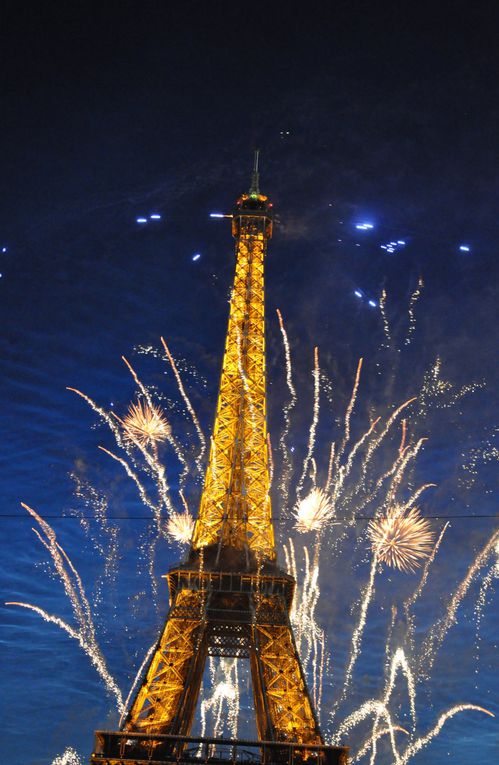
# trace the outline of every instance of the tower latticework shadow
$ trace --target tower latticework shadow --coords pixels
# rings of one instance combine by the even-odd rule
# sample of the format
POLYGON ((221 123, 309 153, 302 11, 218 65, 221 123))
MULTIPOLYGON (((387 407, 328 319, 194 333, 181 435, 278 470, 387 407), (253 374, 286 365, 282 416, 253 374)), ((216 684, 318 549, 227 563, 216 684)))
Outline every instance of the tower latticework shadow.
POLYGON ((182 762, 236 762, 288 763, 306 761, 330 765, 346 765, 347 748, 325 746, 304 677, 289 618, 296 581, 277 566, 271 510, 266 411, 264 289, 264 258, 272 230, 272 203, 259 192, 257 151, 250 191, 238 198, 232 218, 232 231, 236 241, 236 268, 213 436, 200 507, 187 560, 167 572, 171 609, 142 683, 119 731, 97 731, 91 764, 112 765, 182 762), (250 664, 258 741, 190 736, 207 656, 247 658, 250 664))

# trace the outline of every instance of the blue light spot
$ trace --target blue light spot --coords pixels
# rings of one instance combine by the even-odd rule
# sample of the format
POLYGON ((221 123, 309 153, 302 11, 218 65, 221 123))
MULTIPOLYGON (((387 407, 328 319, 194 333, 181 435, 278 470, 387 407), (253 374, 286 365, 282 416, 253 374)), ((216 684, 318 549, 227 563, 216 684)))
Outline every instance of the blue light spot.
POLYGON ((154 213, 149 216, 151 220, 159 220, 161 219, 161 215, 156 213, 154 213))
POLYGON ((146 224, 147 222, 147 218, 142 217, 139 217, 135 219, 138 224, 146 224))
POLYGON ((355 290, 354 293, 355 296, 359 298, 362 298, 363 296, 362 292, 359 290, 355 290))
POLYGON ((470 252, 470 246, 464 244, 459 246, 459 250, 462 252, 470 252))
POLYGON ((223 218, 224 216, 224 214, 215 212, 211 213, 210 212, 210 217, 213 218, 223 218))
POLYGON ((197 261, 201 258, 201 254, 199 253, 197 253, 192 256, 192 261, 197 261))
POLYGON ((369 306, 373 307, 373 308, 377 307, 377 302, 371 299, 368 302, 369 306))
POLYGON ((6 253, 7 251, 7 247, 3 247, 2 249, 2 253, 6 253))
POLYGON ((355 228, 358 230, 371 230, 374 228, 373 224, 367 222, 363 222, 365 223, 356 224, 355 228))
POLYGON ((406 244, 404 240, 398 240, 397 243, 399 245, 405 246, 405 244, 406 244))

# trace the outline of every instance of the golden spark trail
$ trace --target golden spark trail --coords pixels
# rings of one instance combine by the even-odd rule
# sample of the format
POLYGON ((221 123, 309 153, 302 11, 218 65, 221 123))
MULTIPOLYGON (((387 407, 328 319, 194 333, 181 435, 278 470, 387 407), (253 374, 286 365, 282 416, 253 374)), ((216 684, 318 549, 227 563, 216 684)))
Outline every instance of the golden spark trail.
MULTIPOLYGON (((51 526, 33 509, 25 503, 20 504, 38 523, 46 535, 48 542, 42 538, 35 528, 33 529, 42 543, 46 548, 51 556, 58 575, 63 585, 64 589, 73 609, 76 618, 82 631, 86 633, 88 628, 87 618, 84 613, 82 605, 70 577, 65 568, 55 533, 51 526)), ((93 631, 93 624, 92 626, 90 637, 93 631)))
POLYGON ((78 389, 71 387, 66 387, 67 390, 74 392, 84 400, 91 408, 94 411, 105 421, 113 433, 118 445, 128 453, 127 446, 123 441, 119 427, 118 427, 110 414, 96 404, 96 402, 78 389))
POLYGON ((272 484, 274 473, 274 466, 271 441, 270 434, 271 433, 267 433, 267 447, 269 463, 269 486, 272 486, 272 484))
POLYGON ((161 341, 170 363, 173 372, 176 379, 178 388, 190 415, 198 436, 200 443, 200 450, 196 462, 199 470, 201 471, 201 464, 206 448, 206 440, 201 428, 199 421, 192 405, 183 385, 179 372, 174 359, 163 337, 160 337, 161 341))
POLYGON ((159 525, 161 514, 160 508, 155 505, 149 498, 140 480, 125 459, 119 456, 102 446, 98 446, 99 449, 123 466, 127 474, 135 483, 138 489, 140 497, 143 503, 152 510, 158 525, 159 525))
POLYGON ((390 713, 386 706, 381 701, 372 699, 363 703, 360 708, 355 711, 348 716, 339 727, 337 733, 333 736, 332 743, 338 745, 341 741, 342 737, 346 735, 351 729, 373 714, 384 719, 388 729, 393 754, 396 765, 402 765, 399 753, 397 749, 394 732, 398 727, 393 724, 390 713))
POLYGON ((405 450, 401 459, 400 464, 395 471, 384 503, 384 507, 389 507, 394 503, 397 490, 404 476, 405 470, 410 460, 415 459, 423 445, 428 439, 426 438, 420 438, 412 448, 408 446, 405 450))
POLYGON ((407 430, 407 419, 403 418, 401 423, 402 427, 401 440, 399 448, 399 457, 400 455, 401 457, 404 452, 406 444, 407 430))
POLYGON ((391 337, 389 324, 386 313, 385 306, 386 306, 387 294, 384 288, 381 293, 379 304, 382 320, 384 333, 386 338, 388 342, 387 348, 389 348, 391 344, 391 337))
POLYGON ((292 377, 292 365, 289 341, 280 310, 276 309, 283 343, 285 357, 286 379, 287 386, 290 394, 290 398, 287 404, 283 408, 284 427, 279 440, 279 444, 283 459, 283 467, 280 485, 283 507, 286 512, 289 495, 289 486, 292 468, 287 442, 291 424, 291 412, 297 404, 297 397, 292 377))
POLYGON ((314 390, 313 415, 309 433, 308 448, 307 453, 303 465, 302 474, 296 490, 296 495, 299 502, 300 501, 304 483, 306 477, 309 463, 313 455, 315 444, 315 438, 319 415, 320 397, 320 374, 318 348, 314 347, 314 368, 312 373, 314 381, 314 390))
POLYGON ((344 423, 344 435, 336 459, 337 466, 339 463, 350 437, 350 422, 352 413, 355 405, 360 381, 361 369, 362 371, 363 358, 360 358, 358 364, 351 397, 345 414, 344 423))
POLYGON ((107 669, 105 662, 97 646, 89 644, 81 634, 61 619, 48 613, 43 609, 32 604, 21 602, 5 602, 7 606, 11 605, 28 609, 33 611, 40 615, 46 622, 53 623, 65 631, 74 639, 77 640, 81 647, 90 659, 96 670, 103 680, 108 690, 114 694, 117 704, 117 708, 120 713, 123 711, 123 701, 121 692, 107 669))
POLYGON ((333 475, 333 471, 335 456, 335 443, 333 442, 331 443, 327 474, 325 489, 325 493, 329 493, 331 485, 333 475))
POLYGON ((360 448, 373 431, 380 419, 380 417, 378 417, 356 443, 352 449, 344 465, 340 466, 336 463, 336 469, 337 477, 334 483, 332 498, 333 510, 335 512, 340 494, 345 482, 351 471, 356 454, 360 448))
POLYGON ((411 612, 411 608, 413 607, 420 596, 425 586, 429 574, 430 568, 435 558, 446 530, 450 526, 448 521, 442 529, 430 555, 424 566, 422 575, 419 584, 411 596, 403 603, 403 607, 407 624, 407 640, 414 653, 414 640, 415 620, 414 616, 411 612))
MULTIPOLYGON (((388 704, 394 689, 398 667, 402 670, 407 682, 408 691, 412 721, 412 730, 415 731, 416 725, 416 693, 414 679, 404 652, 402 648, 398 648, 395 653, 391 661, 389 678, 386 684, 382 704, 384 709, 388 709, 388 704)), ((377 710, 373 726, 371 741, 371 756, 370 765, 374 765, 377 748, 377 736, 380 714, 377 710)))
POLYGON ((418 281, 418 286, 411 295, 409 302, 408 310, 409 324, 408 331, 404 343, 405 345, 409 345, 411 342, 413 334, 415 330, 416 323, 414 311, 415 306, 421 294, 424 284, 423 279, 420 277, 418 281))
POLYGON ((457 588, 449 603, 444 617, 439 624, 433 628, 423 646, 422 655, 425 656, 428 670, 432 667, 437 653, 448 631, 456 621, 456 614, 459 606, 466 594, 477 573, 487 561, 491 554, 495 550, 495 546, 499 538, 499 529, 492 536, 470 566, 466 575, 457 588))
POLYGON ((128 695, 124 703, 118 726, 120 727, 127 712, 129 703, 138 682, 141 678, 145 667, 147 663, 154 651, 158 643, 157 639, 149 648, 136 674, 132 684, 129 691, 128 695))
POLYGON ((494 578, 499 578, 499 539, 495 546, 495 551, 497 559, 483 578, 479 591, 479 595, 474 608, 475 622, 476 646, 476 656, 477 662, 479 657, 479 645, 480 637, 479 633, 484 610, 487 600, 487 593, 492 584, 494 578))
POLYGON ((378 437, 372 440, 367 448, 361 469, 361 478, 358 484, 357 491, 360 490, 364 483, 366 476, 367 468, 375 452, 379 447, 385 438, 399 414, 408 406, 418 398, 416 397, 411 397, 397 408, 388 419, 385 426, 378 436, 378 437))
POLYGON ((430 488, 435 488, 438 484, 430 483, 421 485, 418 489, 417 488, 409 498, 402 506, 403 510, 407 510, 414 505, 417 500, 418 500, 422 493, 430 488))
MULTIPOLYGON (((359 761, 363 757, 367 754, 370 749, 372 745, 372 737, 370 737, 364 744, 361 748, 351 760, 352 764, 359 761)), ((378 730, 376 734, 376 740, 390 733, 390 728, 386 727, 378 730)), ((402 726, 393 724, 392 729, 394 731, 401 732, 405 734, 409 735, 409 732, 404 728, 402 726)))
POLYGON ((353 670, 360 653, 363 633, 366 624, 367 612, 375 590, 374 584, 377 567, 379 562, 377 552, 374 551, 370 569, 369 579, 367 584, 361 597, 360 611, 359 620, 352 635, 350 656, 347 668, 343 687, 340 698, 336 705, 337 706, 340 702, 344 700, 352 679, 353 670))
POLYGON ((93 618, 90 605, 84 589, 83 583, 79 574, 72 562, 65 551, 60 544, 56 541, 57 547, 69 566, 77 583, 80 600, 86 615, 86 624, 92 638, 95 640, 95 630, 93 622, 93 618))
POLYGON ((459 704, 448 710, 439 717, 436 724, 426 735, 419 738, 407 747, 399 761, 400 765, 404 765, 419 751, 430 742, 433 738, 439 734, 446 721, 461 712, 469 710, 481 712, 491 717, 495 717, 495 715, 487 709, 477 705, 471 704, 459 704))

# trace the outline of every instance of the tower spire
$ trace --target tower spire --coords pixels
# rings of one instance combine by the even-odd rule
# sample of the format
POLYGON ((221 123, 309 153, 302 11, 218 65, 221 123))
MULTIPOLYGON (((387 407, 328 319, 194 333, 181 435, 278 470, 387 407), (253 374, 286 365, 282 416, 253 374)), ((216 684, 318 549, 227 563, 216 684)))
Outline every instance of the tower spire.
POLYGON ((254 153, 254 161, 250 188, 249 192, 250 196, 256 195, 257 197, 260 193, 259 188, 259 156, 260 150, 255 148, 254 153))

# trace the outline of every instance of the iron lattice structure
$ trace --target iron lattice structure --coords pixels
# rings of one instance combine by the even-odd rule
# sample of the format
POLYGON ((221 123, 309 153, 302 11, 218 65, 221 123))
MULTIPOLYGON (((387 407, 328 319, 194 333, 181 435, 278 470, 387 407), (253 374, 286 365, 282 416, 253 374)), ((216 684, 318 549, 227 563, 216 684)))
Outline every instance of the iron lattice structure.
POLYGON ((251 190, 238 199, 232 219, 232 231, 236 241, 236 270, 230 305, 230 314, 211 449, 201 501, 188 559, 167 573, 171 604, 165 626, 142 683, 119 732, 97 731, 92 764, 121 765, 127 763, 206 762, 240 761, 280 763, 308 760, 334 765, 346 763, 347 748, 325 746, 306 685, 289 618, 295 587, 294 579, 278 567, 271 514, 269 463, 266 418, 265 332, 264 307, 264 258, 272 230, 272 204, 258 189, 258 157, 256 153, 251 190), (218 739, 192 739, 190 733, 207 656, 226 656, 250 659, 258 742, 218 739))

